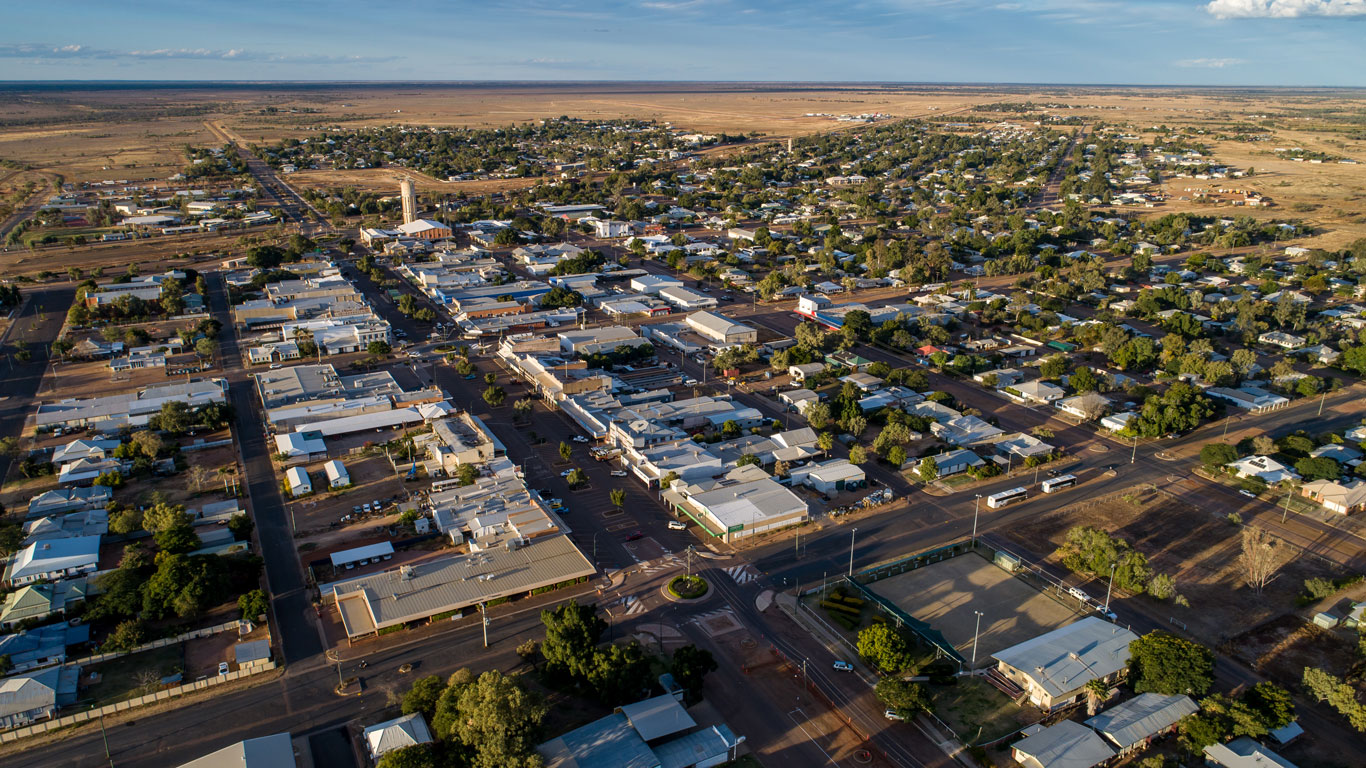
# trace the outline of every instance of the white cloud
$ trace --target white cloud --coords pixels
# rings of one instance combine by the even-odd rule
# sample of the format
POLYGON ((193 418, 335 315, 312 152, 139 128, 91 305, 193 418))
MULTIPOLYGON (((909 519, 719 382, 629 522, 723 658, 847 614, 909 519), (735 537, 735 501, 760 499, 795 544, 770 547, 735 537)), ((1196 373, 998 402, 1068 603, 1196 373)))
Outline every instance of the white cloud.
POLYGON ((1184 60, 1177 62, 1177 66, 1189 68, 1206 68, 1221 69, 1226 67, 1235 66, 1244 63, 1243 60, 1235 58, 1197 58, 1184 60))
POLYGON ((688 10, 702 4, 704 0, 649 0, 640 3, 640 7, 653 10, 674 11, 688 10))
POLYGON ((1337 17, 1366 15, 1366 0, 1211 0, 1205 8, 1209 13, 1220 18, 1293 18, 1309 16, 1332 16, 1337 17))
POLYGON ((59 59, 136 60, 182 60, 251 61, 314 63, 368 63, 392 61, 400 57, 340 56, 312 54, 282 54, 248 51, 241 49, 214 50, 210 49, 169 48, 138 50, 118 50, 95 48, 77 44, 57 46, 39 43, 21 43, 17 44, 0 44, 0 59, 54 60, 59 59))

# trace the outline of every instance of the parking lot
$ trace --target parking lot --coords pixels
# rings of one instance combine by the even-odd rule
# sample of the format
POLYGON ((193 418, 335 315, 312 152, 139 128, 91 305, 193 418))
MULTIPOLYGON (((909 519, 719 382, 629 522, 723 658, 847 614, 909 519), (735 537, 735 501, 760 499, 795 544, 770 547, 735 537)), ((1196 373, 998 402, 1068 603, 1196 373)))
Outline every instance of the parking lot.
POLYGON ((321 461, 302 466, 308 471, 315 490, 314 495, 287 504, 298 539, 306 541, 324 532, 365 520, 369 520, 395 512, 394 504, 407 496, 403 481, 396 476, 384 455, 372 455, 356 459, 346 458, 341 459, 352 481, 352 487, 335 490, 329 489, 321 461), (373 507, 375 501, 380 501, 385 509, 377 512, 373 507), (365 505, 372 505, 370 510, 365 510, 365 505))

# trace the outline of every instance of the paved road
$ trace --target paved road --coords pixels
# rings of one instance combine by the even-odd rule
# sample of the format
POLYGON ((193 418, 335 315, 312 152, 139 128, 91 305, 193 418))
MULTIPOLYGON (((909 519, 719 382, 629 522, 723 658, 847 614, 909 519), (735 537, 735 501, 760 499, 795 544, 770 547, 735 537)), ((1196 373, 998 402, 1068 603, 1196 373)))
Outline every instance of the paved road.
POLYGON ((205 126, 223 141, 233 146, 244 161, 249 172, 257 182, 263 195, 275 206, 282 210, 287 221, 298 224, 305 234, 330 230, 330 225, 325 217, 313 207, 288 185, 282 182, 272 167, 249 150, 244 142, 219 123, 206 122, 205 126))
MULTIPOLYGON (((41 381, 48 364, 51 344, 55 341, 64 321, 66 312, 74 298, 75 288, 69 284, 34 286, 26 285, 21 288, 25 300, 0 342, 5 357, 0 362, 0 378, 4 383, 0 405, 0 437, 19 437, 27 418, 33 414, 41 381), (23 342, 32 356, 27 363, 14 358, 16 342, 23 342)), ((0 455, 0 482, 7 476, 12 462, 9 457, 0 455)))
POLYGON ((301 568, 280 490, 270 458, 273 453, 256 405, 257 401, 251 378, 243 369, 238 341, 227 304, 226 287, 220 273, 212 275, 211 305, 214 316, 223 324, 221 352, 230 387, 229 396, 237 418, 234 427, 247 477, 247 489, 272 601, 273 625, 279 630, 285 663, 294 664, 319 656, 324 648, 301 568))

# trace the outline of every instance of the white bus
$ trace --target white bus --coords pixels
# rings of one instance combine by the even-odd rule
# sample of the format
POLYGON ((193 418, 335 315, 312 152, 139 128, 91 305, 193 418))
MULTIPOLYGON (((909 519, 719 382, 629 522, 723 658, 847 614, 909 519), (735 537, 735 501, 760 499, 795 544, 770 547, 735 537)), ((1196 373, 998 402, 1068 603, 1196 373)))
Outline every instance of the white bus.
POLYGON ((1063 475, 1043 481, 1040 486, 1043 493, 1050 493, 1058 490, 1076 485, 1077 479, 1074 475, 1063 475))
POLYGON ((1027 495, 1026 489, 1022 487, 1018 487, 992 495, 987 498, 987 503, 990 508, 998 508, 1003 507, 1013 502, 1025 499, 1027 495))

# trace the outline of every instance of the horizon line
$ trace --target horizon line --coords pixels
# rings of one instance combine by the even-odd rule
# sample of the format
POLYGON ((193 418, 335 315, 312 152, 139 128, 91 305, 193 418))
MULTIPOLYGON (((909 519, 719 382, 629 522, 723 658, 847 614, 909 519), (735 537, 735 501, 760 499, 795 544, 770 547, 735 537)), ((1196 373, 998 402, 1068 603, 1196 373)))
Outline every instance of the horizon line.
POLYGON ((91 87, 102 86, 188 86, 192 87, 225 86, 245 87, 258 86, 366 86, 401 85, 445 86, 528 85, 553 86, 584 85, 677 85, 865 87, 976 87, 1102 88, 1256 90, 1366 90, 1366 85, 1301 85, 1173 83, 968 81, 824 80, 774 80, 598 79, 474 79, 448 80, 396 79, 274 79, 103 79, 0 80, 0 88, 71 86, 91 87))

